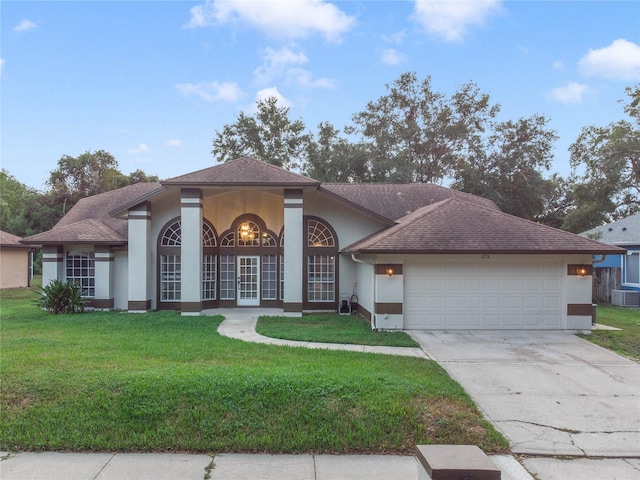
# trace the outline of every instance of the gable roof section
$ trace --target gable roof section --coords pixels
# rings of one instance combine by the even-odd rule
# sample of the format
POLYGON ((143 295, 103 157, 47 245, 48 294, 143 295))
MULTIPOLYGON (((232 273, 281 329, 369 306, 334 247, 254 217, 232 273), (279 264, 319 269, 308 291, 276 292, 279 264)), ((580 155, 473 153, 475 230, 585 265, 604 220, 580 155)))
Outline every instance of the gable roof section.
POLYGON ((103 244, 121 244, 127 242, 127 237, 120 234, 107 226, 98 220, 92 219, 86 219, 78 222, 62 226, 46 232, 28 237, 27 241, 32 244, 59 243, 80 243, 103 244))
POLYGON ((429 253, 450 254, 473 253, 518 254, 571 253, 590 254, 623 253, 624 250, 504 213, 498 209, 467 201, 454 197, 422 208, 400 219, 398 224, 347 247, 344 251, 350 253, 402 253, 425 254, 429 253))
POLYGON ((191 187, 204 186, 273 186, 302 187, 319 186, 320 182, 251 157, 242 157, 218 165, 163 181, 162 185, 191 187))
POLYGON ((142 182, 79 200, 59 222, 51 230, 25 238, 22 243, 40 244, 45 243, 121 243, 127 241, 128 231, 128 220, 113 217, 110 212, 125 204, 133 203, 163 189, 159 183, 151 182, 142 182))
POLYGON ((448 198, 460 198, 491 209, 499 210, 495 203, 489 200, 466 193, 432 184, 417 183, 413 184, 382 183, 375 184, 322 183, 320 191, 326 191, 344 199, 358 206, 388 219, 397 220, 425 206, 439 202, 448 198))
POLYGON ((22 238, 12 234, 0 230, 0 248, 29 248, 29 246, 21 244, 20 242, 22 238))
POLYGON ((639 213, 581 233, 580 235, 588 238, 592 238, 604 243, 612 245, 636 245, 640 244, 640 213, 639 213))

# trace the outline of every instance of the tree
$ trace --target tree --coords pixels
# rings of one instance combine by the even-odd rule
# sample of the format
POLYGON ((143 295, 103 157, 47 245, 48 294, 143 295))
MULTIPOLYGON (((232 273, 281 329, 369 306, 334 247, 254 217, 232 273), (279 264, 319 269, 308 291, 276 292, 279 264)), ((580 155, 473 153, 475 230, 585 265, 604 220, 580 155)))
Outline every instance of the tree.
POLYGON ((503 211, 526 219, 535 220, 545 211, 545 192, 551 193, 548 181, 543 177, 542 170, 549 170, 552 157, 552 146, 558 135, 548 128, 548 120, 540 114, 514 121, 510 120, 491 124, 491 133, 487 136, 486 141, 475 142, 476 149, 458 162, 455 170, 453 188, 493 200, 503 211))
POLYGON ((77 157, 63 155, 58 162, 58 168, 52 171, 47 182, 51 191, 62 206, 63 214, 81 198, 105 192, 117 188, 122 175, 117 168, 118 164, 114 156, 102 149, 93 153, 88 151, 77 157))
POLYGON ((212 155, 220 162, 225 162, 243 156, 252 156, 272 164, 289 169, 299 168, 304 147, 307 137, 304 133, 306 127, 301 120, 291 121, 288 116, 290 110, 286 107, 279 107, 275 97, 270 97, 257 103, 257 113, 253 116, 248 116, 244 112, 240 112, 235 123, 223 127, 222 131, 216 131, 213 143, 212 155))
POLYGON ((304 155, 304 173, 310 177, 323 182, 348 182, 352 183, 368 181, 367 155, 364 145, 352 143, 344 137, 340 137, 340 131, 328 122, 323 122, 318 125, 317 141, 315 136, 309 135, 306 143, 304 155))
POLYGON ((4 169, 0 170, 0 229, 19 236, 25 236, 26 231, 23 212, 24 206, 36 195, 36 191, 21 183, 4 169))
POLYGON ((407 182, 438 182, 447 176, 462 157, 476 150, 489 120, 495 117, 499 110, 499 105, 490 105, 489 96, 481 93, 472 81, 464 85, 448 99, 441 93, 433 91, 430 76, 419 82, 415 73, 409 72, 402 75, 394 82, 386 85, 388 93, 374 102, 369 102, 365 110, 353 116, 354 125, 347 133, 358 133, 363 137, 368 149, 370 176, 372 181, 407 182))
POLYGON ((640 84, 624 89, 630 99, 624 110, 631 120, 621 120, 604 127, 590 126, 583 128, 580 135, 570 147, 570 161, 576 184, 575 197, 575 209, 568 214, 563 228, 576 232, 591 229, 607 221, 618 219, 640 211, 640 84))

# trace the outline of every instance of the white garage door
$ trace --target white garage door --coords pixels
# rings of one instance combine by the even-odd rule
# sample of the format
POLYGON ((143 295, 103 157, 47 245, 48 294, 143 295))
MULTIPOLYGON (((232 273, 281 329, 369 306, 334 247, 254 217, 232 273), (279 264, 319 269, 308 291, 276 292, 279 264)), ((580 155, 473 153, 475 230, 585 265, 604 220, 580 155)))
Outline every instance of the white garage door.
POLYGON ((500 261, 489 260, 478 263, 412 263, 404 265, 404 329, 560 329, 562 322, 562 265, 558 263, 521 263, 517 261, 500 261))

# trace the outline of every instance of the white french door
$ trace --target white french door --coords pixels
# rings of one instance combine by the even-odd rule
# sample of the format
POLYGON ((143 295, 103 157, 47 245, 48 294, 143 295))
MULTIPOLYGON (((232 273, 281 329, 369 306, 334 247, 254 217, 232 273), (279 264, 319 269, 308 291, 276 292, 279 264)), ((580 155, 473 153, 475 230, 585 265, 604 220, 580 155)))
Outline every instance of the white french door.
POLYGON ((260 256, 237 256, 237 269, 238 273, 237 284, 237 306, 260 306, 260 256))

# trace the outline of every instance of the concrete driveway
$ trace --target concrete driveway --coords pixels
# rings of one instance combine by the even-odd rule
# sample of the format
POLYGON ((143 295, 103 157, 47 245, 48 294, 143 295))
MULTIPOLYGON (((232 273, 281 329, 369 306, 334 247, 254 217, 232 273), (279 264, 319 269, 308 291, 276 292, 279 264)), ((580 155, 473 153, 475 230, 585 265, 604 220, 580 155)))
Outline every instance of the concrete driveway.
POLYGON ((532 455, 563 455, 597 457, 640 457, 640 365, 570 334, 562 332, 435 332, 410 331, 412 335, 430 357, 436 360, 466 389, 486 415, 505 435, 511 443, 513 452, 532 455))

